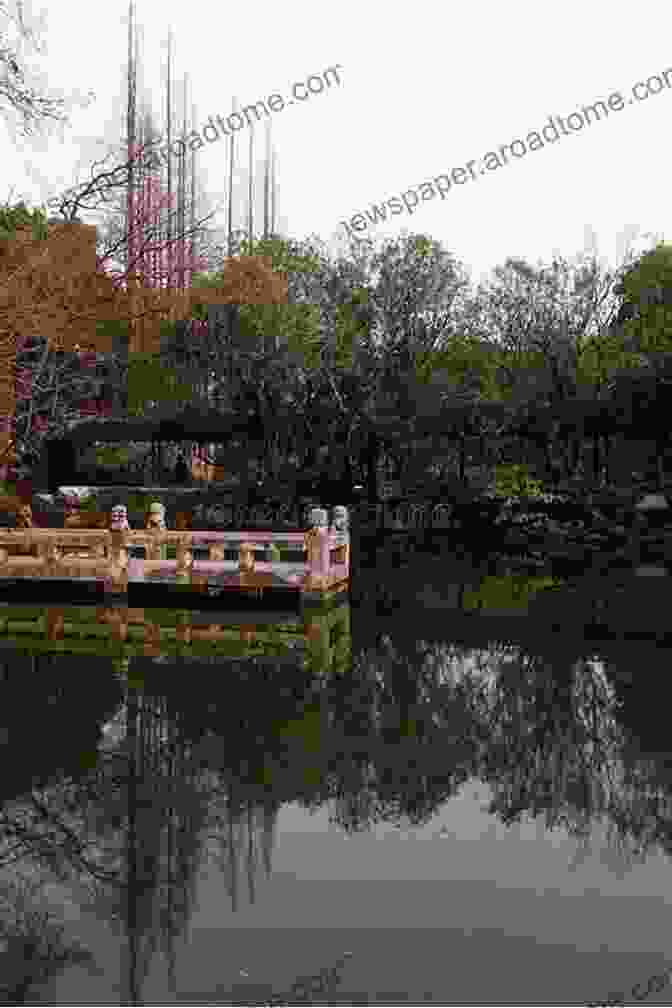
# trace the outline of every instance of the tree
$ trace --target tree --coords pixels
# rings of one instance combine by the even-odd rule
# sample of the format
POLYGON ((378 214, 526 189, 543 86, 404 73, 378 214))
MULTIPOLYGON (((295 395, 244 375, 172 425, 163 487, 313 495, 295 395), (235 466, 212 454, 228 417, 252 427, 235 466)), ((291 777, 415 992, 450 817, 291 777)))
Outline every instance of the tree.
POLYGON ((427 345, 434 345, 438 335, 428 317, 431 311, 451 304, 457 290, 467 282, 461 278, 447 253, 423 236, 417 236, 389 245, 378 254, 361 250, 333 261, 312 241, 303 247, 309 252, 310 267, 290 275, 290 301, 316 306, 312 314, 313 330, 307 342, 303 332, 303 361, 310 366, 300 372, 305 418, 317 411, 323 419, 309 421, 314 433, 317 427, 338 438, 338 448, 346 461, 357 437, 361 448, 371 443, 361 424, 369 422, 374 414, 384 410, 395 416, 403 408, 409 414, 416 410, 420 391, 426 400, 429 390, 417 388, 414 381, 417 362, 427 345), (328 401, 337 406, 337 412, 327 421, 328 401))
POLYGON ((661 242, 642 256, 626 270, 616 291, 623 299, 616 321, 618 331, 622 336, 626 349, 639 355, 649 362, 657 353, 672 350, 672 245, 661 242))
POLYGON ((97 373, 100 369, 96 355, 82 352, 66 354, 49 347, 48 339, 41 337, 19 344, 16 361, 16 409, 11 421, 13 441, 18 459, 39 458, 45 437, 65 431, 68 423, 85 415, 102 416, 109 415, 112 410, 111 396, 105 394, 105 385, 109 386, 119 380, 119 376, 114 374, 114 362, 106 366, 107 380, 97 373))
MULTIPOLYGON (((29 27, 24 19, 24 0, 16 0, 16 11, 10 11, 8 3, 4 0, 0 5, 0 70, 4 65, 5 71, 4 77, 0 77, 0 101, 4 101, 23 119, 23 134, 30 137, 32 125, 42 126, 45 120, 68 123, 67 116, 61 115, 66 102, 64 98, 57 98, 40 96, 32 85, 26 83, 25 72, 21 65, 23 61, 15 45, 9 44, 8 29, 12 23, 18 28, 19 40, 32 42, 35 49, 40 51, 36 41, 34 30, 29 27)), ((94 99, 95 95, 90 91, 83 103, 84 107, 94 99)), ((5 121, 9 121, 3 109, 5 121)))
MULTIPOLYGON (((124 263, 124 270, 116 278, 128 283, 131 276, 136 275, 143 286, 173 289, 184 283, 185 271, 190 273, 203 268, 205 261, 192 253, 191 243, 178 233, 173 241, 163 238, 162 210, 172 207, 175 198, 166 193, 156 175, 148 174, 139 180, 138 193, 133 193, 128 205, 132 215, 130 225, 125 221, 126 232, 121 234, 117 231, 116 254, 124 263)), ((193 398, 193 388, 179 380, 177 371, 161 359, 159 351, 154 350, 149 352, 133 353, 129 363, 127 407, 130 415, 137 415, 146 410, 149 402, 163 402, 167 400, 187 402, 193 398)), ((170 333, 172 327, 166 322, 161 322, 161 332, 170 333)), ((132 147, 131 152, 135 157, 141 152, 141 148, 132 147)), ((139 346, 147 346, 147 339, 140 336, 139 346)))
MULTIPOLYGON (((282 457, 287 457, 297 443, 306 443, 307 410, 311 395, 311 381, 317 373, 327 380, 327 339, 322 322, 318 294, 328 273, 326 259, 314 243, 275 237, 254 242, 242 240, 237 248, 246 255, 253 253, 266 259, 273 271, 286 273, 288 280, 288 304, 241 304, 239 311, 239 342, 237 346, 221 350, 214 366, 215 380, 219 387, 226 383, 230 404, 253 408, 262 419, 267 433, 265 452, 270 471, 278 474, 282 457)), ((194 285, 206 289, 221 282, 221 273, 216 272, 195 277, 194 285)), ((200 312, 202 319, 206 313, 203 307, 200 312)))
MULTIPOLYGON (((167 262, 172 249, 172 263, 184 253, 188 269, 203 268, 203 262, 192 258, 188 248, 192 238, 202 235, 205 223, 217 213, 217 207, 188 228, 177 229, 173 226, 170 238, 165 237, 166 226, 185 208, 171 209, 165 217, 160 211, 172 207, 173 198, 160 191, 161 182, 156 175, 137 175, 137 166, 151 144, 132 146, 130 157, 125 162, 104 166, 116 154, 113 150, 92 165, 90 179, 47 201, 47 205, 67 222, 78 220, 82 214, 93 214, 107 218, 98 224, 96 252, 98 266, 114 278, 116 283, 126 286, 138 278, 152 285, 175 283, 178 269, 167 262), (130 185, 131 227, 120 222, 129 194, 130 185)), ((190 207, 185 210, 191 216, 190 207)))
MULTIPOLYGON (((48 223, 46 236, 35 237, 34 227, 17 226, 14 238, 0 243, 0 385, 3 395, 1 412, 6 418, 14 415, 16 402, 15 367, 19 335, 45 340, 40 352, 45 354, 48 348, 70 350, 80 341, 99 351, 112 353, 114 329, 150 315, 166 318, 171 312, 190 313, 194 292, 132 287, 126 291, 99 267, 95 256, 96 228, 75 221, 48 223), (67 261, 70 269, 62 270, 67 261)), ((207 294, 199 293, 199 302, 227 303, 248 296, 271 300, 283 297, 283 278, 277 275, 270 276, 267 266, 251 257, 230 262, 224 270, 221 284, 207 294)), ((58 388, 59 378, 53 373, 50 388, 58 388)), ((48 355, 43 358, 40 368, 48 368, 48 355)), ((11 444, 9 436, 4 435, 5 447, 11 444)), ((28 417, 35 410, 29 402, 28 417)))
POLYGON ((160 354, 150 353, 134 353, 129 363, 128 376, 128 394, 127 407, 129 416, 139 416, 145 414, 150 403, 180 402, 185 403, 194 401, 193 385, 179 381, 176 370, 169 367, 160 354))
POLYGON ((555 259, 550 266, 533 267, 522 260, 510 258, 495 270, 491 285, 479 285, 472 302, 468 328, 489 344, 505 351, 500 363, 502 384, 506 395, 523 402, 543 399, 549 403, 564 402, 582 388, 598 395, 617 356, 611 330, 618 310, 617 282, 624 265, 615 271, 604 270, 594 255, 571 263, 562 258, 555 259))
POLYGON ((445 342, 451 331, 450 320, 461 296, 468 286, 468 279, 463 268, 440 244, 423 235, 411 235, 388 243, 370 258, 368 265, 372 281, 369 286, 374 342, 385 356, 385 372, 417 376, 419 361, 424 353, 435 349, 445 342))

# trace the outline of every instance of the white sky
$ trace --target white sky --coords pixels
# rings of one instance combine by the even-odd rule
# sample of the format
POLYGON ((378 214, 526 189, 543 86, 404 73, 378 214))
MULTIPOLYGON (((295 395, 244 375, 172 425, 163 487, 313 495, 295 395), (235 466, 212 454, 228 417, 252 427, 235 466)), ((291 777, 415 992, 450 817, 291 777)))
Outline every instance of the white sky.
MULTIPOLYGON (((197 126, 214 114, 228 115, 234 95, 246 106, 276 92, 288 97, 292 84, 340 63, 341 84, 272 114, 274 143, 278 152, 279 207, 294 238, 314 233, 331 242, 352 215, 544 126, 549 115, 564 115, 620 89, 627 107, 571 135, 451 191, 443 201, 437 198, 365 233, 378 238, 408 230, 430 233, 470 268, 475 281, 509 255, 548 261, 556 253, 571 258, 590 249, 593 231, 597 253, 613 264, 621 261, 625 246, 649 247, 646 234, 669 238, 672 231, 670 170, 672 87, 630 106, 631 85, 672 67, 672 7, 657 0, 635 14, 629 5, 568 0, 558 8, 538 3, 452 5, 418 2, 404 9, 377 2, 322 5, 304 2, 220 7, 200 0, 184 3, 137 0, 137 19, 145 27, 141 46, 145 80, 158 115, 164 106, 165 37, 173 29, 173 79, 189 74, 190 99, 197 107, 197 126)), ((30 24, 44 12, 43 53, 25 50, 30 63, 42 71, 50 94, 96 93, 96 99, 86 110, 73 106, 70 126, 53 129, 49 140, 24 140, 1 124, 0 198, 39 203, 89 175, 91 162, 119 140, 125 109, 126 1, 91 5, 88 0, 62 0, 48 10, 29 0, 30 24)), ((197 154, 204 189, 215 203, 224 199, 227 143, 220 140, 197 154)))

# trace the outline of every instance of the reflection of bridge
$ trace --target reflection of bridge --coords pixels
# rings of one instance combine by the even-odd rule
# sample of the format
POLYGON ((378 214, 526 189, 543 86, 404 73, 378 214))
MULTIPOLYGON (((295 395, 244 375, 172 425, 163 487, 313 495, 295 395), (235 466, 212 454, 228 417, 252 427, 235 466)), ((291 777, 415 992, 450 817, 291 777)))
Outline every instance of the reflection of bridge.
POLYGON ((17 650, 28 649, 32 654, 63 652, 71 654, 114 655, 130 658, 144 656, 180 659, 212 657, 220 661, 228 659, 298 663, 308 660, 316 673, 328 674, 348 663, 351 652, 350 609, 344 604, 308 608, 301 614, 268 617, 254 612, 235 616, 221 612, 199 612, 186 609, 147 609, 122 606, 53 606, 0 604, 0 647, 7 641, 17 650))

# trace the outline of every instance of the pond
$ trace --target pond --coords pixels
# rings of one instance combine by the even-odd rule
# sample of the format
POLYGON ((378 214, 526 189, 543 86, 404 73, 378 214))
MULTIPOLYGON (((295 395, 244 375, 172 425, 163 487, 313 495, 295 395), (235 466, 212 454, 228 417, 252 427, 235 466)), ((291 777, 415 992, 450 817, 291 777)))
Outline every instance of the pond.
POLYGON ((672 778, 666 693, 672 643, 668 637, 670 580, 662 567, 563 578, 549 568, 522 573, 502 559, 488 568, 446 555, 410 558, 363 572, 351 600, 351 639, 283 626, 299 647, 271 650, 269 634, 258 633, 254 647, 187 656, 29 655, 2 649, 0 729, 4 771, 0 791, 0 974, 8 1003, 55 1004, 579 1004, 634 1001, 633 988, 653 1004, 670 1003, 672 896, 672 778))

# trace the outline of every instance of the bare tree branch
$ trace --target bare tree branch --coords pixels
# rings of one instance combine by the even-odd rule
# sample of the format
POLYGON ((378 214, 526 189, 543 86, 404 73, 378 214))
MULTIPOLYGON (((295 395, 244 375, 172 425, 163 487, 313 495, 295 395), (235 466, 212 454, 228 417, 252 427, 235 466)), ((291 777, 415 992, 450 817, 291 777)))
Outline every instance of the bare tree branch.
MULTIPOLYGON (((34 87, 26 83, 25 71, 21 67, 22 58, 14 46, 0 46, 0 70, 4 65, 5 71, 4 77, 0 75, 0 109, 7 120, 2 105, 3 100, 23 119, 23 136, 32 136, 31 127, 35 125, 39 126, 45 119, 63 123, 69 122, 67 115, 63 115, 66 99, 39 95, 34 87)), ((8 23, 14 23, 18 28, 20 39, 31 42, 36 51, 40 51, 34 31, 26 24, 24 17, 23 0, 16 0, 17 13, 13 14, 9 12, 6 2, 0 3, 0 16, 4 15, 8 23)), ((5 41, 8 24, 0 28, 0 41, 5 41)), ((84 107, 95 98, 95 94, 90 90, 84 102, 84 107)))

